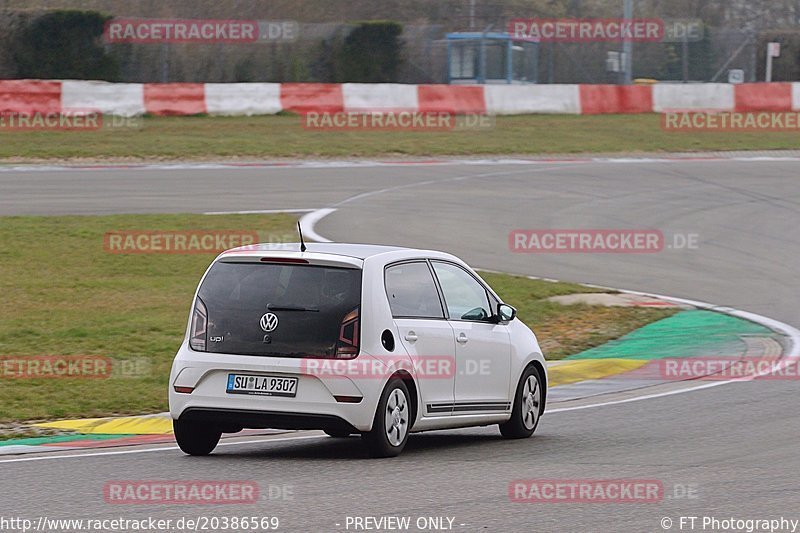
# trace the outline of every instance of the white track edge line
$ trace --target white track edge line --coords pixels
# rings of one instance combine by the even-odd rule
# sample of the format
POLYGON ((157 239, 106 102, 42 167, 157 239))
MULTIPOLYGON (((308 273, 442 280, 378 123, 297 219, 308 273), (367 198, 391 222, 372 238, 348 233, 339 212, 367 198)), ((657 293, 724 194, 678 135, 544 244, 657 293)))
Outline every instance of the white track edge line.
MULTIPOLYGON (((27 462, 73 458, 107 456, 124 455, 164 451, 172 451, 179 450, 178 446, 173 445, 169 446, 162 446, 155 448, 150 448, 130 450, 107 451, 101 452, 77 453, 66 455, 48 455, 32 457, 26 457, 4 460, 0 460, 0 464, 6 463, 27 462)), ((253 440, 229 442, 220 442, 217 446, 225 446, 255 444, 273 442, 281 442, 299 440, 315 439, 327 437, 327 435, 305 435, 307 436, 284 437, 285 438, 271 439, 265 438, 257 440, 253 440)))
POLYGON ((320 220, 338 210, 334 208, 323 208, 304 215, 300 220, 300 225, 305 235, 315 242, 326 243, 332 242, 331 240, 319 234, 315 231, 315 226, 320 220))
POLYGON ((79 172, 134 171, 209 170, 320 169, 343 168, 363 168, 417 166, 456 166, 533 165, 575 163, 614 164, 663 163, 752 162, 800 162, 800 156, 705 156, 702 152, 693 157, 678 158, 660 157, 601 157, 538 159, 510 158, 486 159, 454 159, 398 161, 386 160, 338 160, 300 161, 288 163, 272 163, 268 161, 262 163, 243 165, 232 163, 150 163, 93 165, 83 166, 26 164, 0 165, 0 173, 11 172, 59 172, 68 171, 79 172))
POLYGON ((278 209, 256 210, 228 211, 206 212, 202 214, 207 215, 238 215, 261 214, 270 214, 293 213, 307 213, 315 211, 315 209, 293 208, 287 209, 278 209))

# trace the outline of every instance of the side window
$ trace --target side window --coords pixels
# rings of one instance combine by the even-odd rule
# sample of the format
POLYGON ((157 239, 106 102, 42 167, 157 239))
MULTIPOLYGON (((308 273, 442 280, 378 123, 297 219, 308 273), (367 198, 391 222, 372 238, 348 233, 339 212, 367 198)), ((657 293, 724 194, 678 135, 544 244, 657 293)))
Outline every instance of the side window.
POLYGON ((487 291, 475 278, 458 266, 447 263, 433 262, 434 270, 441 286, 450 319, 459 320, 486 320, 494 314, 491 309, 487 291))
POLYGON ((413 262, 411 263, 404 263, 388 267, 385 272, 385 287, 392 313, 394 317, 418 318, 444 318, 444 314, 436 287, 428 265, 424 262, 413 262))

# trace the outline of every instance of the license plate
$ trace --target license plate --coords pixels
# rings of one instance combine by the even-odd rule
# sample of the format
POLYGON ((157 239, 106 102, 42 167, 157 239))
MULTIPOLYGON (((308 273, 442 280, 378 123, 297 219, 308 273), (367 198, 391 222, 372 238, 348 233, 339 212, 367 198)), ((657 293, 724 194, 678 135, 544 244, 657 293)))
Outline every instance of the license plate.
POLYGON ((232 394, 242 394, 272 396, 296 397, 298 378, 293 378, 270 376, 257 376, 251 375, 229 374, 227 384, 227 393, 232 394))

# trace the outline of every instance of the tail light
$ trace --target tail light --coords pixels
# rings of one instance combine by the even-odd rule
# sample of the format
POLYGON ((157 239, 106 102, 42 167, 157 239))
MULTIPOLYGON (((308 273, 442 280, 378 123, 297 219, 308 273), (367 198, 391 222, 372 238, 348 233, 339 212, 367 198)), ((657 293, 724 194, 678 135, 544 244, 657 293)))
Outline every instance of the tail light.
POLYGON ((356 307, 344 317, 340 326, 339 337, 336 346, 335 359, 352 359, 357 357, 359 353, 359 334, 360 316, 359 307, 356 307))
POLYGON ((207 313, 207 309, 202 300, 198 296, 192 315, 191 325, 190 346, 193 350, 205 352, 207 344, 207 328, 208 324, 207 313))

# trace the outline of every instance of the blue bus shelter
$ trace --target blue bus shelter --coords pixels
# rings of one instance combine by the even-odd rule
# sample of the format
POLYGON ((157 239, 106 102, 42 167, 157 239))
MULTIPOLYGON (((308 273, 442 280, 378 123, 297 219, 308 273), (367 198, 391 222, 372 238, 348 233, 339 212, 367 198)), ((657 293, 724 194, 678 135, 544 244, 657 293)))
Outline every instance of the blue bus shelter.
POLYGON ((511 34, 502 32, 456 32, 446 34, 447 54, 448 84, 483 84, 492 83, 521 84, 538 82, 538 43, 530 40, 515 40, 511 34))

